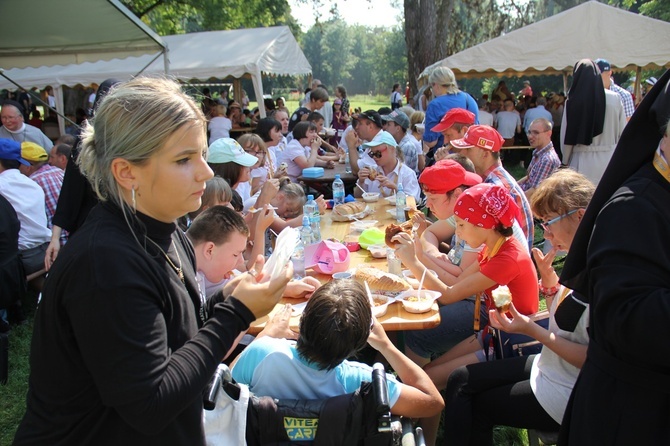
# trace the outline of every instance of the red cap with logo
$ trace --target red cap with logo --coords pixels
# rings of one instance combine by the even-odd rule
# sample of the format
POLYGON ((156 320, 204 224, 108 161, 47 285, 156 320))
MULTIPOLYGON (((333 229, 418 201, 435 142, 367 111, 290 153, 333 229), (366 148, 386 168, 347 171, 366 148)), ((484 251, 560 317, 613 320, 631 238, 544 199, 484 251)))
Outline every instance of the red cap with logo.
POLYGON ((475 125, 470 127, 469 127, 463 138, 450 141, 450 144, 457 149, 464 149, 473 147, 477 147, 495 152, 499 152, 504 142, 504 138, 499 134, 497 130, 492 127, 485 125, 475 125))

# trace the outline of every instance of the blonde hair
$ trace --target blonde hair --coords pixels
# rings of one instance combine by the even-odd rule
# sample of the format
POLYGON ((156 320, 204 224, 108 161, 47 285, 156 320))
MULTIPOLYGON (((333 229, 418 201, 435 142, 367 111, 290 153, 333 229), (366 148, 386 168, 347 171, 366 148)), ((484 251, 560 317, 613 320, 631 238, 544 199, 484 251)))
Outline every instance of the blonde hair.
POLYGON ((162 149, 175 132, 184 127, 199 126, 205 136, 206 120, 199 106, 187 95, 181 89, 179 84, 169 79, 140 77, 128 82, 119 84, 111 89, 104 97, 99 106, 94 117, 86 126, 82 135, 81 153, 78 159, 78 163, 82 172, 87 178, 101 202, 109 200, 123 208, 124 202, 120 189, 112 172, 111 166, 114 159, 121 158, 135 165, 145 164, 154 154, 162 149))
POLYGON ((446 67, 438 67, 433 70, 429 76, 429 83, 433 85, 433 83, 444 86, 447 94, 455 94, 459 92, 455 76, 453 72, 450 68, 446 67))
POLYGON ((256 147, 265 154, 264 158, 263 163, 260 167, 266 167, 268 170, 268 177, 271 178, 274 176, 275 166, 272 165, 271 158, 268 153, 267 146, 263 140, 258 134, 252 133, 246 133, 239 137, 238 142, 245 150, 249 148, 256 147))
POLYGON ((421 111, 416 111, 411 114, 410 119, 410 130, 413 132, 418 132, 416 125, 421 123, 423 122, 425 117, 425 113, 421 111))
POLYGON ((562 215, 572 210, 587 207, 595 191, 595 187, 587 177, 569 168, 558 170, 540 183, 534 192, 531 197, 531 208, 534 214, 539 217, 544 217, 552 213, 562 215))

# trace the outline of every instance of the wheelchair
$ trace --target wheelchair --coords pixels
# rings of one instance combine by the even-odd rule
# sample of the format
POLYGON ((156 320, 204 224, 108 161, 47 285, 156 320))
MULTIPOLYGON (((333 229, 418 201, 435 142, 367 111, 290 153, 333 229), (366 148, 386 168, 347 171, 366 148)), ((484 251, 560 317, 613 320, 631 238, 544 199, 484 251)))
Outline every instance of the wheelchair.
POLYGON ((411 419, 391 415, 385 370, 382 364, 376 363, 373 367, 370 382, 364 382, 356 392, 320 400, 280 400, 265 396, 256 396, 248 393, 246 386, 235 383, 226 364, 220 365, 205 393, 204 401, 205 413, 205 430, 208 446, 229 446, 233 440, 223 440, 210 430, 215 423, 208 422, 209 411, 223 409, 220 405, 229 405, 247 397, 246 413, 238 418, 244 425, 244 442, 237 440, 241 445, 254 446, 291 446, 295 445, 330 446, 426 446, 420 426, 414 429, 411 419))

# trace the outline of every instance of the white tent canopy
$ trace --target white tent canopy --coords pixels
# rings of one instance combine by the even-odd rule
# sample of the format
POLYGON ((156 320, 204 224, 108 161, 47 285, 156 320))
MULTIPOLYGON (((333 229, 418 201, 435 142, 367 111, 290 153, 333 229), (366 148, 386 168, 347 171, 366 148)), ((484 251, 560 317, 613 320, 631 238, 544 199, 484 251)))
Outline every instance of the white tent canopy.
MULTIPOLYGON (((252 79, 263 117, 265 112, 262 106, 262 73, 277 75, 305 75, 311 73, 311 67, 288 27, 287 26, 265 28, 202 32, 162 37, 169 50, 170 75, 184 81, 195 79, 206 80, 213 78, 222 79, 231 76, 237 78, 249 74, 252 79)), ((114 77, 122 80, 130 78, 140 73, 156 75, 164 73, 162 65, 156 56, 146 55, 144 56, 64 66, 18 69, 5 71, 5 75, 26 88, 51 86, 55 88, 65 85, 72 86, 79 84, 87 85, 93 82, 99 83, 106 78, 114 77)), ((13 88, 12 84, 0 79, 0 88, 13 88)))
POLYGON ((668 65, 670 61, 670 23, 643 16, 593 1, 589 1, 540 21, 457 53, 426 68, 419 78, 427 77, 433 69, 439 66, 446 66, 452 69, 458 78, 557 74, 569 73, 577 61, 583 58, 605 58, 615 67, 622 70, 656 68, 668 65))
POLYGON ((154 53, 164 50, 162 39, 117 0, 21 0, 1 0, 0 5, 0 15, 2 22, 0 29, 0 68, 4 69, 61 65, 103 60, 154 53))

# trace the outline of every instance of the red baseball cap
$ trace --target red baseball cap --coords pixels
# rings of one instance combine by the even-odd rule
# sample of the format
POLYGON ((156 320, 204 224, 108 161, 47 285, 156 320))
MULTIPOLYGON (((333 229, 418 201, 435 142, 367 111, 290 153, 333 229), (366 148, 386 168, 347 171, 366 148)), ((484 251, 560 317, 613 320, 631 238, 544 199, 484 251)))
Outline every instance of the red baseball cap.
POLYGON ((475 122, 475 115, 471 112, 467 110, 460 108, 452 108, 446 113, 438 124, 431 129, 431 131, 436 132, 441 132, 448 129, 457 123, 469 125, 473 125, 475 122))
POLYGON ((419 180, 424 192, 441 194, 449 192, 462 185, 473 186, 482 183, 482 178, 475 173, 467 171, 457 162, 449 159, 439 161, 432 166, 426 168, 420 175, 419 180))
POLYGON ((450 144, 457 149, 464 149, 474 147, 490 150, 493 152, 499 152, 504 142, 504 138, 492 127, 485 125, 475 125, 470 127, 469 127, 463 138, 450 141, 450 144))

